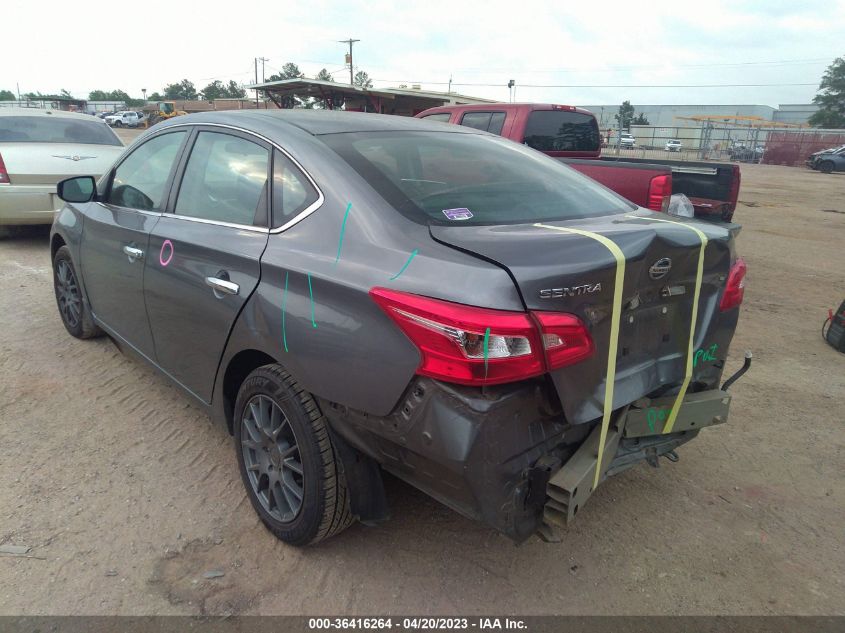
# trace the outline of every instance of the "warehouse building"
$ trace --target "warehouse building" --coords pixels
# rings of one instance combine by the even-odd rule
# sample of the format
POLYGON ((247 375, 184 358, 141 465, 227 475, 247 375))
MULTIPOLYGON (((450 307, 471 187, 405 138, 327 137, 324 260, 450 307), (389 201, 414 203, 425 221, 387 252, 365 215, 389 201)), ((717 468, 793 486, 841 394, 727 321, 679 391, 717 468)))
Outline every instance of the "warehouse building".
MULTIPOLYGON (((762 119, 779 123, 806 124, 809 118, 819 107, 812 104, 782 104, 776 108, 765 105, 644 105, 632 104, 636 115, 644 114, 648 120, 650 125, 665 128, 695 124, 686 119, 693 117, 723 115, 727 117, 758 117, 762 119)), ((619 112, 619 105, 583 105, 582 107, 593 112, 599 121, 601 129, 616 127, 615 115, 619 112)))

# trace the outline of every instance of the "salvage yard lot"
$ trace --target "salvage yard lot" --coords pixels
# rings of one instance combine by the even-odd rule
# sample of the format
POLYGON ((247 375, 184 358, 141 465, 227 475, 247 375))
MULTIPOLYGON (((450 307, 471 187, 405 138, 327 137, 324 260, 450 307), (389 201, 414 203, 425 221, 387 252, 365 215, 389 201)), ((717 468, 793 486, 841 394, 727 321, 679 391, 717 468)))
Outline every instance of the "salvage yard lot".
MULTIPOLYGON (((845 260, 845 177, 790 168, 745 165, 736 221, 744 225, 737 244, 749 267, 744 306, 725 375, 740 367, 744 349, 754 351, 754 367, 735 386, 730 423, 702 431, 701 438, 679 449, 680 463, 663 462, 659 471, 642 465, 604 483, 557 545, 531 539, 519 547, 488 528, 464 519, 396 479, 386 481, 393 519, 377 528, 358 525, 317 547, 299 550, 284 545, 265 530, 250 506, 237 471, 232 439, 177 390, 152 370, 120 354, 109 340, 79 341, 68 336, 59 320, 52 293, 47 231, 30 231, 0 241, 0 544, 31 546, 28 557, 0 555, 0 614, 359 614, 394 613, 648 614, 844 613, 845 437, 845 357, 824 344, 819 331, 827 310, 843 301, 845 260)), ((125 141, 137 132, 120 131, 125 141)))

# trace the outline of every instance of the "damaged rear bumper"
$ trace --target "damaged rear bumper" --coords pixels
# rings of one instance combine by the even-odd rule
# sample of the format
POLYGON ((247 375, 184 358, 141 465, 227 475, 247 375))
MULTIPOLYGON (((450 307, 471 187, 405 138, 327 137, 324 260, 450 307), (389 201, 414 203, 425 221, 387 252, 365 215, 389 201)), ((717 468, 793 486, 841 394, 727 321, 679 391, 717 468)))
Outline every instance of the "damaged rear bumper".
MULTIPOLYGON (((599 423, 567 424, 556 403, 548 398, 549 386, 541 380, 494 388, 466 388, 417 377, 390 417, 377 417, 326 402, 320 404, 334 431, 359 451, 375 460, 385 469, 462 514, 487 524, 519 542, 536 533, 549 538, 555 526, 568 524, 593 492, 600 427, 599 423)), ((725 391, 711 390, 686 395, 671 433, 662 433, 667 410, 674 404, 675 398, 642 399, 615 412, 607 431, 600 481, 645 460, 655 459, 695 437, 699 429, 726 421, 731 397, 725 391)))
MULTIPOLYGON (((664 427, 675 400, 674 396, 656 399, 644 398, 617 412, 610 424, 605 442, 599 481, 623 471, 642 461, 648 461, 656 466, 658 456, 673 452, 677 447, 695 437, 701 428, 721 424, 727 421, 731 397, 726 391, 715 389, 686 395, 682 401, 671 433, 664 433, 664 427)), ((551 526, 564 526, 571 522, 594 491, 595 470, 599 463, 600 427, 596 425, 590 435, 569 460, 549 478, 540 534, 548 539, 551 535, 551 526)))

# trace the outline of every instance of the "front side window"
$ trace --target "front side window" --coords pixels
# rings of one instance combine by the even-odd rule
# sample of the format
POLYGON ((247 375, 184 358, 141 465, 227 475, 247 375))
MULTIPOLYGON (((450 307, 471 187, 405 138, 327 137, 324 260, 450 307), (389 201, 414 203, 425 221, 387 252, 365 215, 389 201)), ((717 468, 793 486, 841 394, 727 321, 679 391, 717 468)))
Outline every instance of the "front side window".
POLYGON ((278 150, 274 150, 273 167, 273 227, 276 228, 283 225, 317 201, 319 195, 301 171, 294 165, 292 161, 278 150))
POLYGON ((528 118, 524 134, 524 142, 528 146, 541 151, 597 151, 600 146, 600 137, 597 123, 594 116, 578 112, 558 110, 536 110, 531 112, 528 118))
POLYGON ((176 203, 175 214, 184 216, 244 225, 254 225, 258 219, 262 224, 266 214, 267 187, 269 152, 264 147, 248 140, 227 134, 203 131, 199 133, 187 163, 176 203))
POLYGON ((502 130, 505 119, 505 112, 469 112, 464 114, 461 120, 461 125, 500 135, 502 130))
POLYGON ((81 120, 74 118, 49 115, 39 115, 37 116, 0 116, 0 142, 69 143, 120 146, 121 142, 109 128, 97 120, 81 120))
POLYGON ((470 133, 427 132, 372 132, 323 135, 322 140, 337 153, 399 212, 424 222, 441 223, 482 224, 522 223, 592 217, 629 211, 633 206, 619 196, 553 158, 500 138, 470 133))
POLYGON ((186 131, 179 131, 156 136, 139 146, 117 167, 108 196, 107 203, 119 206, 143 210, 154 210, 160 207, 166 194, 165 188, 180 147, 185 137, 186 131))

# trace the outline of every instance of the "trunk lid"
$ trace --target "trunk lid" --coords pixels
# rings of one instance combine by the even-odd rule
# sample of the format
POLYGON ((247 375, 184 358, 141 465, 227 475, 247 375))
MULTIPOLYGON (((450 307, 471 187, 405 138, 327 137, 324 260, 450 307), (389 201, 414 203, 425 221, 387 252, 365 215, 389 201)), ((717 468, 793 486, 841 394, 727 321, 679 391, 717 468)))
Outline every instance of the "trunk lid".
POLYGON ((614 290, 617 261, 606 245, 586 235, 557 231, 552 226, 599 233, 617 245, 626 259, 612 408, 617 409, 644 396, 680 385, 684 380, 701 240, 695 231, 680 225, 692 224, 709 238, 705 253, 693 350, 705 349, 709 352, 696 358, 713 358, 713 362, 696 362, 690 391, 698 380, 710 384, 722 371, 718 359, 724 357, 736 324, 736 312, 721 314, 718 305, 733 258, 733 239, 729 231, 712 224, 672 218, 672 223, 652 220, 659 215, 641 212, 570 221, 544 222, 544 226, 529 224, 486 226, 431 225, 433 239, 505 267, 515 281, 527 310, 575 313, 588 326, 596 347, 595 354, 582 362, 552 371, 551 376, 569 422, 582 423, 602 416, 610 345, 614 290))
POLYGON ((99 177, 111 166, 125 149, 121 146, 90 144, 25 142, 0 142, 0 150, 12 184, 19 185, 54 185, 63 179, 75 176, 88 175, 99 177))

